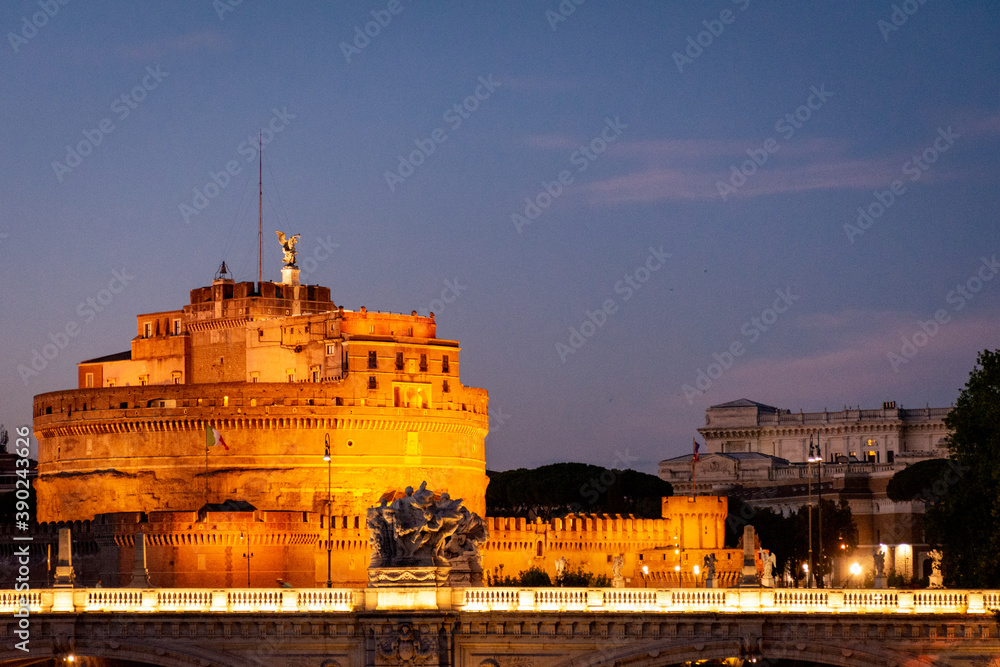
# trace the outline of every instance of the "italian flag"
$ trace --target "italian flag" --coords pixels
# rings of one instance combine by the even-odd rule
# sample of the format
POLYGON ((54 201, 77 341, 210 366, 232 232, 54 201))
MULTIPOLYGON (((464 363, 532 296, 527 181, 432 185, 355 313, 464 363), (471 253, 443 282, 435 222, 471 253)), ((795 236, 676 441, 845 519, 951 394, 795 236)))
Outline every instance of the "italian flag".
POLYGON ((227 452, 229 449, 219 431, 206 424, 206 448, 222 445, 227 452))

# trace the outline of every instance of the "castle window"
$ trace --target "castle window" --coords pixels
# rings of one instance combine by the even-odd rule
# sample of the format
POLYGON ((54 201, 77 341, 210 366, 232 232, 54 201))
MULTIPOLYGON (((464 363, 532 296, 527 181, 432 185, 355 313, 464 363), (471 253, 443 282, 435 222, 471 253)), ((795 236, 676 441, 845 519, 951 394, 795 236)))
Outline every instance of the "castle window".
POLYGON ((371 389, 377 389, 377 380, 376 376, 369 376, 368 384, 368 388, 371 389))
POLYGON ((172 383, 176 385, 180 384, 181 376, 182 375, 180 371, 174 371, 171 373, 172 383))
POLYGON ((251 383, 258 383, 259 381, 259 372, 254 371, 256 372, 251 372, 250 379, 251 383))
POLYGON ((442 372, 447 374, 450 370, 449 359, 449 355, 443 355, 442 360, 442 372))
POLYGON ((117 385, 116 384, 115 380, 111 379, 110 379, 106 382, 108 382, 108 387, 114 387, 117 385))
POLYGON ((413 327, 411 326, 409 327, 408 328, 408 336, 413 336, 413 327))
POLYGON ((86 373, 85 385, 88 389, 94 386, 94 373, 86 373))
POLYGON ((336 353, 336 345, 334 344, 328 344, 326 347, 326 354, 329 355, 335 355, 336 353))
POLYGON ((180 335, 181 331, 181 319, 173 319, 173 335, 180 335))
POLYGON ((140 383, 141 386, 145 386, 148 385, 149 381, 149 375, 147 374, 145 375, 140 375, 139 379, 140 383))
POLYGON ((404 366, 404 362, 403 353, 399 352, 396 355, 396 360, 395 364, 396 370, 403 370, 404 366))
POLYGON ((444 380, 443 383, 442 388, 442 392, 447 394, 450 390, 449 384, 447 380, 444 380))
POLYGON ((311 370, 312 382, 317 383, 315 382, 320 382, 320 366, 313 366, 311 370))
POLYGON ((420 359, 420 371, 425 373, 428 369, 427 364, 427 354, 421 354, 420 359))
POLYGON ((377 369, 378 365, 377 364, 377 351, 368 351, 368 369, 377 369))
POLYGON ((374 334, 375 332, 375 327, 374 325, 370 325, 369 328, 369 332, 370 334, 374 334))
POLYGON ((144 326, 144 338, 148 338, 152 337, 152 322, 145 322, 143 326, 144 326))

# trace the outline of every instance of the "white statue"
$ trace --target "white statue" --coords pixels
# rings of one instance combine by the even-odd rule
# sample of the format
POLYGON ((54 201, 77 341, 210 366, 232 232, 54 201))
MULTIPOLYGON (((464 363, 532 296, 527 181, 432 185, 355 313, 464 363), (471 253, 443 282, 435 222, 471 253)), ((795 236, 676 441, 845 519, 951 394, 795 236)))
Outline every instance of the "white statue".
POLYGON ((773 569, 776 567, 776 555, 773 553, 768 551, 766 556, 763 559, 763 568, 762 585, 769 587, 774 587, 773 569))
POLYGON ((296 253, 295 247, 300 237, 299 233, 287 239, 285 235, 282 231, 276 231, 278 239, 282 246, 284 255, 283 257, 284 265, 288 267, 296 267, 296 253))
POLYGON ((612 584, 614 588, 620 588, 624 587, 624 578, 622 574, 622 569, 624 565, 624 557, 620 555, 617 555, 613 557, 612 568, 613 579, 612 584))
POLYGON ((565 575, 568 564, 568 562, 564 556, 559 557, 561 558, 555 560, 554 565, 555 565, 556 577, 558 579, 562 579, 565 575))
POLYGON ((932 574, 935 576, 942 576, 941 565, 941 561, 943 557, 943 553, 936 548, 928 553, 928 557, 932 559, 932 574))

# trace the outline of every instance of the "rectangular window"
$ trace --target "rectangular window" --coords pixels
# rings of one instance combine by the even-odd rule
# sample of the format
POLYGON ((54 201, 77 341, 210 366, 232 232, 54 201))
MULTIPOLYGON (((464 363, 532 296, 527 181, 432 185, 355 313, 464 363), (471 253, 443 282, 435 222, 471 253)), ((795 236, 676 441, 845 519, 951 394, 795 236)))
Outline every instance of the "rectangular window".
POLYGON ((371 389, 377 389, 377 380, 376 376, 370 376, 368 382, 368 388, 371 389))
POLYGON ((173 335, 180 335, 181 331, 181 319, 173 319, 173 335))
POLYGON ((404 366, 404 360, 403 353, 396 353, 396 360, 395 364, 396 370, 403 370, 404 366))
POLYGON ((259 372, 251 372, 251 383, 258 383, 259 379, 259 372))
POLYGON ((336 353, 336 345, 334 344, 328 344, 326 347, 326 353, 328 356, 331 355, 335 355, 336 353))
POLYGON ((369 332, 370 334, 374 334, 375 332, 375 327, 374 325, 370 325, 369 328, 369 332))
POLYGON ((314 366, 311 370, 312 382, 317 383, 320 381, 320 366, 314 366))
POLYGON ((445 381, 444 379, 442 387, 442 392, 447 394, 450 390, 449 383, 446 379, 445 381))
POLYGON ((146 375, 142 375, 139 377, 140 383, 141 386, 145 386, 148 384, 149 380, 149 376, 148 374, 146 375))
POLYGON ((85 385, 88 389, 94 386, 94 373, 86 373, 85 385))
POLYGON ((152 337, 152 322, 144 322, 144 338, 148 338, 152 337))
POLYGON ((181 376, 181 372, 177 371, 171 372, 172 382, 175 386, 176 385, 180 384, 181 376))
POLYGON ((108 382, 108 387, 115 387, 116 385, 115 380, 111 379, 109 379, 108 382))
POLYGON ((368 351, 368 369, 377 369, 378 365, 377 364, 377 351, 368 351))
POLYGON ((427 365, 427 354, 421 354, 420 359, 420 371, 425 372, 428 370, 427 365))
POLYGON ((442 373, 450 373, 450 361, 448 355, 443 355, 442 360, 442 373))

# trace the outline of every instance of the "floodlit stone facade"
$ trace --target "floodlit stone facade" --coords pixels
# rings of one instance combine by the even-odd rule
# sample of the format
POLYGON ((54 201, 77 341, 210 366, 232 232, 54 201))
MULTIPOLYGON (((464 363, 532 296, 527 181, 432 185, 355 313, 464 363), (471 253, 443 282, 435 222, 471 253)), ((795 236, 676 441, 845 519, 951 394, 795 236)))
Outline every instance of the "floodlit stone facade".
POLYGON ((191 290, 191 303, 180 310, 140 315, 130 351, 79 363, 79 389, 37 395, 34 404, 34 424, 39 443, 38 516, 40 521, 82 520, 111 512, 187 511, 235 497, 261 508, 317 512, 326 510, 329 483, 333 514, 362 513, 386 493, 426 480, 433 489, 466 499, 471 510, 483 514, 486 484, 484 442, 488 427, 488 392, 460 384, 459 342, 437 338, 434 317, 346 310, 330 301, 328 288, 294 284, 244 283, 218 278, 212 286, 191 290), (206 426, 218 430, 228 447, 206 448, 206 426), (323 460, 326 436, 332 445, 330 466, 323 460))
MULTIPOLYGON (((947 458, 948 430, 943 421, 951 408, 900 409, 894 402, 883 403, 882 409, 847 409, 836 412, 796 413, 744 399, 707 408, 704 427, 697 430, 705 438, 705 451, 697 465, 697 493, 738 494, 753 506, 767 507, 787 515, 809 502, 810 488, 814 504, 822 492, 823 499, 848 502, 859 533, 859 561, 871 563, 874 549, 886 551, 886 567, 908 578, 925 576, 929 567, 923 535, 923 501, 894 502, 885 495, 888 482, 895 473, 913 463, 933 458, 947 458), (822 464, 808 464, 810 442, 818 446, 822 464)), ((673 485, 676 493, 693 493, 691 454, 660 462, 660 477, 673 485)), ((846 580, 847 561, 836 575, 846 580)))

